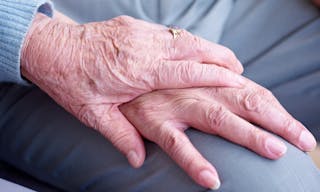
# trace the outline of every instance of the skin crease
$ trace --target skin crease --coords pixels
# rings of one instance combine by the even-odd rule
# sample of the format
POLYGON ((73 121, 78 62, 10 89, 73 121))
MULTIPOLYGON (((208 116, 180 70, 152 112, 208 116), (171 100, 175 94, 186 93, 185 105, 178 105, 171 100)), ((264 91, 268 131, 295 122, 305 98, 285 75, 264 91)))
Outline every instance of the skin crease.
POLYGON ((253 122, 282 136, 303 150, 312 150, 315 145, 315 140, 302 124, 293 119, 267 90, 245 78, 238 78, 236 74, 224 69, 227 68, 237 73, 241 73, 243 69, 231 51, 221 46, 204 41, 184 31, 181 37, 173 42, 171 34, 162 26, 150 24, 128 17, 121 17, 105 22, 89 24, 78 26, 74 21, 56 11, 53 20, 38 13, 24 44, 21 63, 23 75, 49 94, 54 100, 88 126, 94 128, 114 144, 120 151, 126 155, 132 166, 137 167, 141 166, 145 157, 145 150, 141 136, 157 143, 200 185, 215 189, 219 187, 218 174, 212 165, 204 159, 201 155, 192 145, 183 132, 189 125, 211 134, 217 134, 254 151, 270 159, 276 159, 282 156, 286 149, 281 142, 269 134, 256 128, 247 121, 253 122), (174 68, 158 69, 156 65, 167 65, 164 61, 153 64, 155 59, 164 59, 173 65, 173 61, 188 65, 192 62, 192 67, 181 70, 174 68), (174 90, 161 90, 149 93, 155 89, 178 88, 184 88, 194 86, 209 86, 207 85, 234 86, 234 88, 195 88, 174 90), (301 131, 305 130, 310 140, 303 144, 299 139, 301 131), (270 119, 273 115, 279 116, 272 123, 270 119), (148 44, 136 44, 144 41, 155 42, 148 44), (270 149, 270 143, 275 145, 274 151, 270 149), (207 79, 218 75, 220 79, 207 79), (181 77, 185 72, 189 78, 181 77), (200 115, 194 118, 195 111, 200 115), (118 41, 115 36, 125 41, 118 41), (140 28, 149 29, 142 32, 140 28), (211 66, 202 63, 216 64, 211 66), (144 65, 137 62, 144 61, 144 65), (157 37, 152 33, 156 31, 157 37), (227 131, 222 131, 221 126, 227 131), (199 77, 207 77, 200 80, 199 77), (160 42, 170 42, 165 44, 160 42))

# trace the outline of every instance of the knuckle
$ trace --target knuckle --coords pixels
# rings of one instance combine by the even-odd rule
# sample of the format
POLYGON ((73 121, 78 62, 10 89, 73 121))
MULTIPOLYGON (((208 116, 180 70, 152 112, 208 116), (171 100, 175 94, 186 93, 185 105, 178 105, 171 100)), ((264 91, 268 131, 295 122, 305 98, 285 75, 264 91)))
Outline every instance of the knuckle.
POLYGON ((197 36, 194 35, 190 32, 184 29, 181 29, 180 35, 185 36, 183 37, 193 41, 196 40, 197 36))
POLYGON ((197 76, 195 75, 194 74, 193 68, 194 64, 192 61, 188 61, 184 63, 182 63, 176 67, 176 71, 175 74, 180 76, 177 78, 179 79, 181 83, 188 85, 189 82, 196 82, 197 76))
POLYGON ((251 129, 247 131, 247 135, 243 138, 243 145, 255 151, 261 151, 262 148, 264 148, 264 145, 268 137, 270 137, 270 134, 267 133, 258 128, 254 127, 251 128, 251 129))
POLYGON ((135 19, 133 17, 126 15, 121 15, 115 18, 116 19, 122 21, 132 21, 135 19))
POLYGON ((247 111, 259 111, 260 107, 260 104, 261 98, 259 94, 260 93, 255 92, 248 94, 244 99, 243 106, 244 104, 244 106, 247 111))
POLYGON ((168 133, 163 137, 162 142, 162 144, 165 150, 169 152, 171 154, 178 154, 180 150, 181 150, 184 145, 185 147, 184 143, 187 143, 186 137, 185 137, 181 135, 182 133, 178 131, 173 131, 168 133))
POLYGON ((252 129, 248 131, 248 134, 246 138, 245 139, 246 144, 245 145, 251 148, 259 148, 259 146, 263 146, 263 144, 267 138, 269 136, 260 130, 261 129, 256 128, 252 128, 252 129))
POLYGON ((259 91, 262 96, 268 98, 273 97, 273 95, 271 91, 267 89, 263 88, 259 88, 261 89, 259 91))
POLYGON ((195 46, 195 47, 199 48, 198 49, 202 47, 203 43, 202 44, 202 39, 199 37, 195 35, 191 34, 188 34, 191 36, 191 40, 192 42, 195 46))
POLYGON ((181 29, 180 35, 190 37, 195 37, 193 34, 184 29, 181 29))
POLYGON ((200 37, 189 32, 185 30, 182 30, 181 32, 181 36, 183 36, 185 40, 184 40, 183 44, 191 45, 190 49, 191 48, 194 51, 198 51, 202 50, 204 46, 203 45, 203 41, 200 37))
POLYGON ((228 117, 227 111, 221 106, 212 106, 214 107, 209 107, 209 108, 206 115, 209 126, 210 126, 214 133, 219 133, 222 126, 227 119, 228 117))
POLYGON ((265 89, 259 89, 259 90, 248 92, 250 93, 247 93, 243 101, 243 105, 246 110, 248 111, 252 111, 260 113, 263 113, 263 106, 266 100, 268 100, 272 94, 269 90, 265 89))
POLYGON ((113 18, 112 21, 113 21, 120 24, 125 26, 129 26, 134 23, 135 19, 135 18, 125 15, 120 15, 120 16, 113 18))
POLYGON ((170 134, 166 134, 168 135, 164 138, 163 143, 163 145, 165 149, 173 149, 177 148, 177 147, 180 141, 179 138, 180 137, 176 134, 172 133, 170 134))
POLYGON ((294 128, 296 128, 296 124, 294 120, 290 119, 286 119, 285 121, 284 119, 283 125, 283 129, 281 130, 283 135, 283 136, 292 138, 293 139, 298 139, 299 137, 299 133, 300 133, 299 131, 294 128))

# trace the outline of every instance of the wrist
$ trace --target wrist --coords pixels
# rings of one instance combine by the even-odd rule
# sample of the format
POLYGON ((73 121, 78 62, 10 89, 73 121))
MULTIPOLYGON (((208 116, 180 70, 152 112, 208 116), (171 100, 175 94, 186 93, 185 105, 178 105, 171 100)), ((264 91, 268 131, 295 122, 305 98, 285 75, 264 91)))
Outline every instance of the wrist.
POLYGON ((21 56, 20 60, 22 72, 28 67, 28 65, 33 63, 30 59, 35 57, 31 56, 37 52, 27 50, 37 44, 39 44, 41 40, 42 41, 39 37, 34 37, 37 36, 33 34, 39 33, 37 34, 41 33, 41 31, 45 30, 52 20, 51 18, 41 13, 37 13, 28 31, 21 49, 21 56), (34 42, 36 41, 37 43, 34 42))
POLYGON ((56 62, 58 58, 56 53, 64 49, 66 45, 61 44, 62 39, 67 39, 66 35, 71 34, 66 32, 69 28, 70 25, 60 21, 59 19, 49 17, 40 13, 37 13, 33 21, 25 38, 21 51, 21 56, 20 60, 21 66, 21 72, 23 76, 35 83, 38 84, 37 80, 38 81, 43 78, 43 77, 54 62, 56 62))

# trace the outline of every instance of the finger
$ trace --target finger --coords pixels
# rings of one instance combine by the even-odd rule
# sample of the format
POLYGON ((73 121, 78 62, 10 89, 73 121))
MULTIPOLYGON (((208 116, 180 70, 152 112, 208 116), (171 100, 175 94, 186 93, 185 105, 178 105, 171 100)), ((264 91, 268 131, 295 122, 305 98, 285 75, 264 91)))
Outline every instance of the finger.
POLYGON ((313 150, 316 146, 316 141, 312 134, 301 123, 296 120, 278 103, 276 99, 271 92, 263 88, 255 92, 251 91, 246 93, 242 95, 240 100, 241 111, 238 112, 239 115, 281 136, 286 139, 290 142, 298 147, 302 150, 307 151, 313 150))
POLYGON ((103 118, 101 122, 99 122, 98 131, 103 135, 120 151, 126 156, 129 162, 132 166, 136 168, 140 167, 143 163, 145 158, 145 150, 143 141, 140 135, 127 119, 123 115, 119 110, 118 107, 114 107, 111 112, 109 118, 107 115, 103 118))
POLYGON ((158 68, 154 70, 154 78, 154 84, 150 86, 154 89, 179 88, 195 87, 206 86, 223 86, 238 87, 242 87, 245 82, 243 77, 224 68, 212 65, 202 64, 192 61, 163 61, 158 65, 153 65, 158 68))
POLYGON ((183 131, 174 126, 174 123, 164 123, 159 130, 158 134, 154 134, 154 137, 148 138, 158 144, 185 172, 199 184, 204 187, 214 189, 218 189, 220 185, 220 181, 216 170, 195 148, 190 141, 183 131))
MULTIPOLYGON (((181 30, 178 36, 174 39, 172 34, 165 36, 165 41, 163 42, 168 42, 165 47, 168 54, 168 59, 173 60, 193 60, 202 63, 215 64, 233 71, 233 72, 241 74, 243 72, 243 68, 241 62, 237 58, 233 52, 229 49, 221 45, 213 43, 202 38, 194 35, 190 33, 185 30, 181 30)), ((165 32, 170 32, 168 28, 165 32)))
POLYGON ((283 142, 276 138, 272 135, 254 126, 248 122, 229 111, 228 109, 216 103, 205 101, 201 101, 199 102, 195 102, 189 106, 189 112, 185 112, 178 117, 181 119, 185 119, 186 123, 198 129, 208 133, 218 135, 235 143, 245 147, 252 150, 257 153, 265 157, 272 159, 276 159, 281 157, 286 151, 286 147, 283 142), (195 119, 194 114, 198 114, 195 119))
POLYGON ((210 96, 220 102, 224 104, 229 110, 250 121, 284 138, 301 149, 305 151, 309 151, 314 149, 316 145, 316 141, 312 134, 299 122, 292 117, 281 105, 273 95, 271 92, 264 88, 255 84, 251 84, 248 80, 247 86, 245 86, 249 88, 240 89, 235 93, 235 89, 227 89, 223 90, 223 92, 218 89, 211 89, 205 93, 212 95, 210 96))

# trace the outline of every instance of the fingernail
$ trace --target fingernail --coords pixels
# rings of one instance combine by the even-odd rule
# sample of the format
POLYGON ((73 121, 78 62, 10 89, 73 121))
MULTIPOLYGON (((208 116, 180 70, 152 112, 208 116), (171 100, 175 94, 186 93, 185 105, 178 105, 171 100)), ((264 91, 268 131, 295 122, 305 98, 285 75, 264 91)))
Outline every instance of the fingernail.
POLYGON ((132 166, 136 168, 137 167, 139 167, 139 159, 137 153, 133 150, 132 150, 127 154, 127 158, 129 162, 132 166))
POLYGON ((204 170, 200 172, 199 177, 201 181, 202 181, 204 185, 213 190, 215 190, 219 189, 220 185, 220 182, 218 178, 211 172, 207 170, 204 170))
POLYGON ((287 150, 287 148, 285 144, 278 140, 274 138, 268 138, 266 141, 266 147, 269 152, 276 158, 277 158, 283 155, 287 150))
POLYGON ((308 151, 314 149, 314 148, 316 145, 316 141, 313 135, 309 132, 304 130, 305 131, 302 131, 299 138, 300 146, 301 147, 306 150, 308 151))

